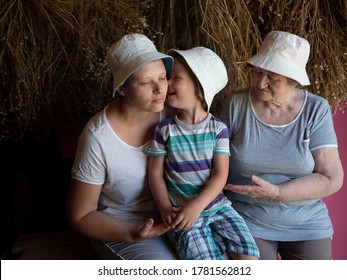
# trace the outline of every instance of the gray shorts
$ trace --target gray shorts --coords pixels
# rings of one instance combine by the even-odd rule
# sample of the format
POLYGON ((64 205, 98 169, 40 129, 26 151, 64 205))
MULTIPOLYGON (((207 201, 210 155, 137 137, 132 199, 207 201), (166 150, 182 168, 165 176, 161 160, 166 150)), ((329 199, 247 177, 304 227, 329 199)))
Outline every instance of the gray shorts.
POLYGON ((275 260, 279 259, 286 260, 332 260, 332 242, 331 237, 317 240, 295 241, 291 242, 275 241, 265 240, 258 238, 254 238, 258 246, 260 253, 260 260, 275 260))
POLYGON ((162 237, 153 238, 134 243, 116 242, 107 242, 95 240, 92 240, 92 244, 96 252, 101 259, 105 259, 112 260, 110 259, 127 260, 174 260, 178 259, 178 258, 175 252, 172 248, 171 245, 164 236, 160 236, 162 237))

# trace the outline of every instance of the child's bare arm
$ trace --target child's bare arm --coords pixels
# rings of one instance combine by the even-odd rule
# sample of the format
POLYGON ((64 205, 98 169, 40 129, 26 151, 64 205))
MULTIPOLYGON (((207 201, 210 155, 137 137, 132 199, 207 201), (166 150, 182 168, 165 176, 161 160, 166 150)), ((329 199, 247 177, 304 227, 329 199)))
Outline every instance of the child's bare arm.
POLYGON ((164 156, 159 156, 157 157, 150 157, 149 162, 149 182, 152 193, 162 217, 164 223, 170 225, 172 221, 175 216, 173 208, 168 196, 166 184, 164 178, 164 156))
POLYGON ((191 227, 199 216, 209 203, 219 195, 223 189, 226 183, 228 175, 229 169, 229 156, 224 154, 216 154, 214 158, 212 173, 210 179, 207 181, 203 191, 193 200, 181 207, 180 211, 172 225, 176 230, 187 229, 191 227))

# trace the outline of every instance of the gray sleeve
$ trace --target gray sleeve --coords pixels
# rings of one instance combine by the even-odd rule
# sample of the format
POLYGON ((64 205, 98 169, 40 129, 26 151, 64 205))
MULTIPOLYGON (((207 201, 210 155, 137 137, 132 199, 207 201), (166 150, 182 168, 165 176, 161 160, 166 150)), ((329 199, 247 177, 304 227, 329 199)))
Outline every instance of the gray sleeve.
POLYGON ((306 133, 305 137, 311 142, 309 146, 311 151, 319 148, 326 147, 337 147, 337 139, 334 127, 332 115, 330 107, 328 102, 324 99, 317 96, 312 96, 311 93, 309 98, 316 101, 308 104, 309 110, 310 115, 308 124, 306 129, 306 133))
POLYGON ((225 99, 220 113, 218 117, 225 123, 229 131, 229 135, 232 140, 233 135, 233 131, 237 131, 242 123, 245 117, 247 105, 247 100, 248 102, 250 88, 242 89, 241 90, 235 91, 228 95, 225 99))

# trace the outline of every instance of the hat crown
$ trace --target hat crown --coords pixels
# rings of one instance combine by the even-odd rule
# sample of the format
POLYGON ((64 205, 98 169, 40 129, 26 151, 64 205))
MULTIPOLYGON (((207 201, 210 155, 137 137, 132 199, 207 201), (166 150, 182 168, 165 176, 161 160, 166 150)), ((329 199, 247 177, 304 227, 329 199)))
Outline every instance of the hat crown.
POLYGON ((123 67, 123 65, 147 52, 152 52, 157 50, 153 42, 144 35, 135 33, 126 35, 120 40, 113 45, 109 50, 106 59, 109 66, 112 72, 114 72, 123 67))
POLYGON ((200 83, 204 92, 205 100, 209 108, 213 100, 214 96, 226 86, 228 81, 228 77, 226 68, 223 62, 219 56, 214 52, 210 49, 205 47, 197 47, 187 50, 178 50, 172 49, 167 53, 176 52, 182 56, 200 83))
POLYGON ((271 31, 266 37, 257 54, 253 56, 246 61, 247 64, 255 66, 281 75, 297 81, 300 85, 309 85, 310 83, 306 70, 306 65, 308 61, 310 53, 310 46, 307 40, 294 34, 282 31, 271 31))
POLYGON ((142 34, 137 33, 133 33, 124 36, 118 41, 111 46, 107 53, 106 58, 107 63, 114 77, 113 88, 113 95, 114 97, 118 88, 135 72, 147 63, 157 60, 162 60, 164 64, 166 72, 169 73, 173 66, 173 58, 165 54, 158 52, 153 42, 149 38, 142 34))
POLYGON ((309 57, 310 49, 309 44, 307 40, 296 35, 287 32, 279 31, 271 31, 266 37, 259 51, 260 52, 270 52, 277 53, 297 64, 305 67, 309 57))

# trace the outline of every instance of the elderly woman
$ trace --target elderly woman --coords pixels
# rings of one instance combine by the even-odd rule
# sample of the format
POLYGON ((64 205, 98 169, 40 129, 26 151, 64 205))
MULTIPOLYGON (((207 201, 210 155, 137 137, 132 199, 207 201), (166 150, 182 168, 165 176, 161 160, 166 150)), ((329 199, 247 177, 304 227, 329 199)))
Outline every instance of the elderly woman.
POLYGON ((288 32, 272 31, 266 37, 258 53, 246 62, 252 72, 253 86, 230 95, 224 103, 220 117, 227 125, 230 130, 230 166, 228 184, 225 188, 228 197, 232 202, 234 207, 245 220, 260 250, 260 259, 332 259, 332 244, 333 226, 326 206, 322 199, 336 192, 341 188, 343 180, 343 171, 339 156, 330 107, 326 100, 298 87, 310 84, 305 68, 309 57, 310 47, 308 41, 288 32))

